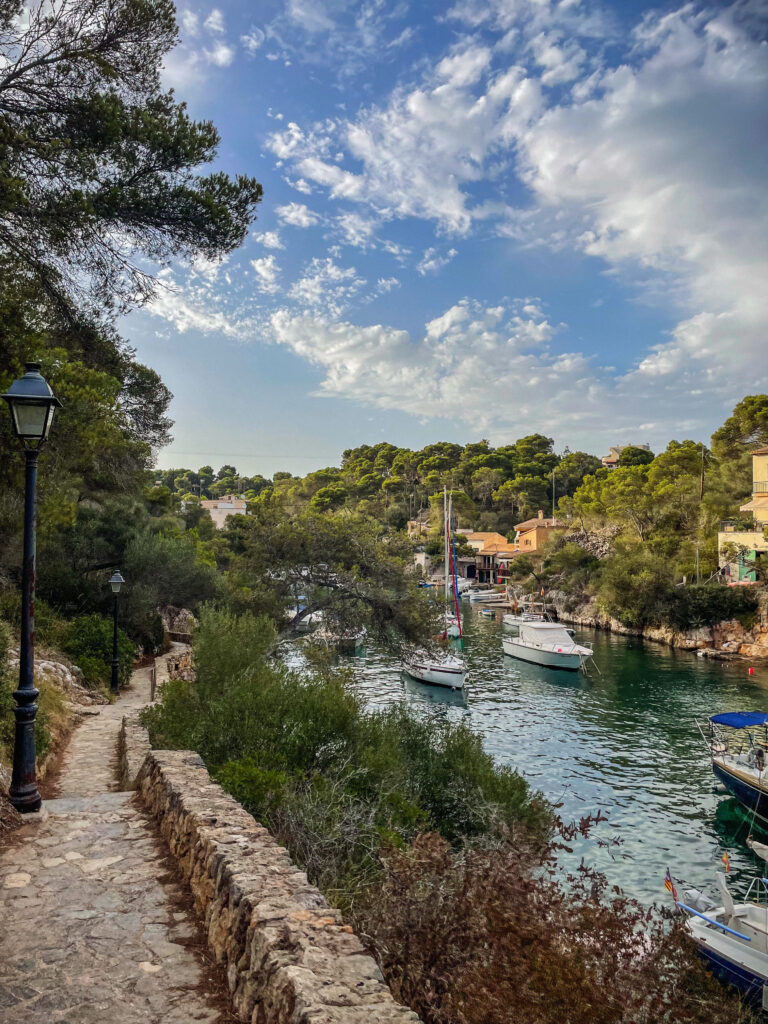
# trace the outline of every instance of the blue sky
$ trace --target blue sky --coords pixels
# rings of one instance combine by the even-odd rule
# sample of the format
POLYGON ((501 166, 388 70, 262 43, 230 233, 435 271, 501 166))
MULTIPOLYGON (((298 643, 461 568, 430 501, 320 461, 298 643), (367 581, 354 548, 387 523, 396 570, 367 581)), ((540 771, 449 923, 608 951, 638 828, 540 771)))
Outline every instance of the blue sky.
POLYGON ((740 398, 768 386, 768 6, 764 0, 655 5, 584 0, 363 0, 282 0, 254 5, 235 1, 178 5, 182 41, 166 62, 165 79, 196 117, 213 119, 222 136, 218 167, 257 176, 266 194, 246 244, 221 264, 162 267, 157 298, 122 324, 123 333, 174 392, 175 442, 159 456, 161 466, 234 463, 244 472, 304 471, 338 462, 343 448, 383 440, 415 448, 437 439, 505 443, 534 430, 555 437, 555 445, 604 453, 609 444, 707 437, 740 398))

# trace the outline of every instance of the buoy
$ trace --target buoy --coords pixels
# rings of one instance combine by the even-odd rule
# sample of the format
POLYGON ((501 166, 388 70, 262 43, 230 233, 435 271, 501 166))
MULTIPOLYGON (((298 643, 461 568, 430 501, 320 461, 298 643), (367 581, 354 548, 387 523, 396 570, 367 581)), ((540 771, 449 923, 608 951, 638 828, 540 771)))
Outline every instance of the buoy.
POLYGON ((748 673, 750 676, 754 675, 754 669, 755 668, 751 667, 748 669, 748 673))

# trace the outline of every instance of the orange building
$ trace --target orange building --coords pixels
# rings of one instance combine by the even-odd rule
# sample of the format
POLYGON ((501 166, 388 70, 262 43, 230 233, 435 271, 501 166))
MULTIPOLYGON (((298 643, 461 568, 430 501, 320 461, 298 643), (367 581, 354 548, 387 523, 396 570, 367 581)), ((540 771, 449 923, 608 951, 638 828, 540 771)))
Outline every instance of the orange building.
POLYGON ((543 511, 539 510, 536 518, 530 519, 515 525, 515 546, 518 553, 531 553, 541 549, 546 542, 553 536, 553 532, 566 529, 566 525, 552 518, 545 518, 543 511))

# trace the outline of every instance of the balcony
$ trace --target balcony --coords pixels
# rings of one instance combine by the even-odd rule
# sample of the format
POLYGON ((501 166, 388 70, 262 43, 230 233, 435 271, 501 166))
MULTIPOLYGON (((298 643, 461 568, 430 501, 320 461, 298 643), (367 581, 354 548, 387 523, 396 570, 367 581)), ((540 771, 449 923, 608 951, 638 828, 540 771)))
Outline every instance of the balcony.
POLYGON ((760 494, 768 494, 768 480, 754 480, 753 483, 753 495, 760 494))

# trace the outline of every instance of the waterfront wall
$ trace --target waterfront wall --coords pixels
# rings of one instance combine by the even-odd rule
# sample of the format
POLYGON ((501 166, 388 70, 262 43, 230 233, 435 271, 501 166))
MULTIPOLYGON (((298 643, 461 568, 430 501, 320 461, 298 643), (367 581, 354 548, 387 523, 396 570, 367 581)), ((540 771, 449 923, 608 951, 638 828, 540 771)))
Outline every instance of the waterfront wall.
POLYGON ((768 594, 762 593, 758 596, 759 606, 755 625, 748 629, 735 619, 687 631, 680 631, 667 626, 629 627, 600 611, 594 599, 579 602, 573 595, 560 591, 550 591, 547 599, 554 605, 559 619, 565 622, 627 635, 640 636, 678 648, 702 652, 703 656, 718 657, 742 657, 752 659, 768 659, 768 594))
POLYGON ((286 850, 237 802, 212 781, 200 757, 191 751, 148 751, 135 780, 130 777, 146 738, 135 723, 124 722, 120 740, 121 772, 128 786, 136 789, 150 816, 156 821, 177 866, 190 887, 196 909, 205 924, 210 951, 224 968, 238 1018, 251 1024, 418 1024, 419 1019, 413 1012, 395 1002, 374 959, 366 954, 359 939, 291 860, 286 850))

